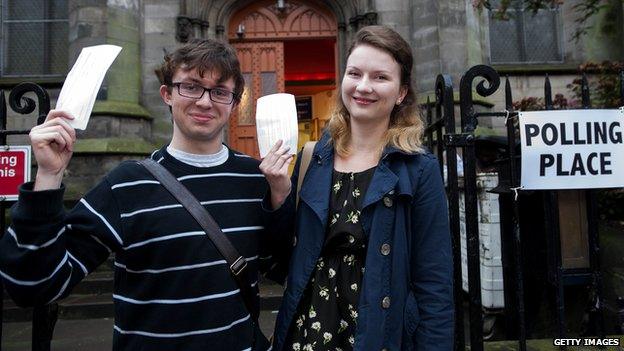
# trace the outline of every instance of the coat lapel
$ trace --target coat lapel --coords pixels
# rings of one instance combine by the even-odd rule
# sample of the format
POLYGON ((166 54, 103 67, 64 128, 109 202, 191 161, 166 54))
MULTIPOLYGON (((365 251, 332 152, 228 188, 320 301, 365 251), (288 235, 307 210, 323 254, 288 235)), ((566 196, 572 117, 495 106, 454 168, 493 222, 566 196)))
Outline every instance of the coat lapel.
POLYGON ((327 143, 327 136, 318 141, 315 147, 309 167, 305 176, 299 196, 301 201, 307 204, 316 215, 324 228, 326 227, 328 216, 329 199, 330 195, 333 165, 333 149, 332 145, 327 143))

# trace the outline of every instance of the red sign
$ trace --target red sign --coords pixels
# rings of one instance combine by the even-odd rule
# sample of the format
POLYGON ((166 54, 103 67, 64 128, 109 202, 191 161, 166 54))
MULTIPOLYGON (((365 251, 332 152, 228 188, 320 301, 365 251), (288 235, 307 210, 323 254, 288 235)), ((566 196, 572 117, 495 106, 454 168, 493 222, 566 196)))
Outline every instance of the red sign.
POLYGON ((20 185, 30 180, 31 157, 30 150, 30 146, 8 146, 4 149, 0 149, 0 200, 17 200, 18 194, 18 189, 20 185))

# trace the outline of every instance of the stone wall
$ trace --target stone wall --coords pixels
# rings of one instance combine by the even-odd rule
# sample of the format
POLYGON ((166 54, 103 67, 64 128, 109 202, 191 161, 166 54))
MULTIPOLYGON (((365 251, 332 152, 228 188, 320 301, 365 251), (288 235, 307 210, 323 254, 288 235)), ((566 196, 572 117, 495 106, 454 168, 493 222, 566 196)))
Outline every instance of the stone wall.
POLYGON ((165 53, 174 51, 178 44, 175 38, 176 24, 176 19, 180 11, 180 0, 144 0, 142 11, 142 48, 141 53, 142 59, 141 74, 142 88, 140 101, 153 117, 152 134, 154 143, 159 145, 164 143, 170 139, 172 130, 171 117, 168 107, 163 102, 159 93, 160 84, 154 72, 162 62, 165 53))

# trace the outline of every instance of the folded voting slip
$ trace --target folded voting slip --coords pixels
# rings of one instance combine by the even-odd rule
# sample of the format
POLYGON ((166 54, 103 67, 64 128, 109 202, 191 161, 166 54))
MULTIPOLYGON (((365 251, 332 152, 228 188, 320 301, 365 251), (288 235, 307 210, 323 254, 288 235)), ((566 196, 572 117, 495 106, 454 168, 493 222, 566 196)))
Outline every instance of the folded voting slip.
POLYGON ((107 71, 115 59, 118 55, 122 48, 114 45, 99 45, 83 48, 78 58, 67 76, 57 100, 56 109, 68 112, 74 116, 74 120, 69 121, 69 124, 76 129, 82 130, 86 129, 97 94, 107 71))
POLYGON ((256 113, 256 121, 257 133, 260 155, 263 159, 279 139, 283 140, 283 145, 290 146, 290 153, 295 155, 297 151, 298 133, 297 113, 294 95, 283 93, 279 93, 261 97, 257 100, 256 113))

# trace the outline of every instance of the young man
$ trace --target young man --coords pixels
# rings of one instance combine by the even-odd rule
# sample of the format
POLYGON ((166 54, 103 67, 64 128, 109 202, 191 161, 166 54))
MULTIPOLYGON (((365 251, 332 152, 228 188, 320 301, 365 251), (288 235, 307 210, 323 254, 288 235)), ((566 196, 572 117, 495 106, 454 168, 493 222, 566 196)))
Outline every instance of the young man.
MULTIPOLYGON (((44 123, 32 129, 30 137, 38 168, 35 182, 22 185, 18 202, 11 210, 12 224, 0 242, 0 274, 10 295, 20 305, 45 304, 67 296, 77 283, 115 252, 115 277, 114 288, 115 318, 113 350, 245 350, 252 347, 252 321, 228 266, 201 228, 178 202, 138 162, 126 161, 112 171, 67 214, 62 207, 63 190, 62 177, 71 157, 76 134, 66 121, 73 118, 65 112, 52 110, 44 123)), ((258 161, 234 151, 222 144, 222 132, 243 91, 244 83, 235 51, 225 44, 211 40, 196 40, 167 55, 159 73, 164 82, 159 91, 165 103, 170 106, 173 118, 173 135, 170 143, 150 156, 171 172, 207 209, 236 248, 247 260, 251 286, 257 291, 258 270, 267 271, 268 276, 281 278, 281 272, 267 270, 288 252, 293 240, 280 236, 283 226, 291 225, 280 219, 281 203, 287 194, 270 192, 270 188, 291 190, 283 177, 262 176, 258 161)), ((279 168, 288 166, 290 159, 286 149, 280 149, 276 169, 266 174, 280 174, 279 168)))

